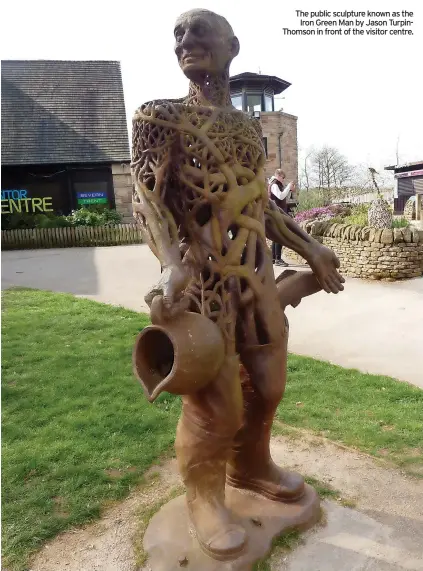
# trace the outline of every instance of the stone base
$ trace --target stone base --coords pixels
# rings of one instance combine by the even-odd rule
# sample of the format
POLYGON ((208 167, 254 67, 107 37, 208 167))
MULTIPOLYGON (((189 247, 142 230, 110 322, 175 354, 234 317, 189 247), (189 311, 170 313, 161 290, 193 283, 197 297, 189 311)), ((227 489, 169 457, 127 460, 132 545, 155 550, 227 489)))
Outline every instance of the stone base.
POLYGON ((248 541, 244 554, 236 559, 222 562, 209 558, 200 548, 189 520, 185 496, 180 496, 163 506, 150 522, 144 537, 144 549, 148 556, 147 568, 152 571, 175 571, 182 569, 193 571, 251 571, 254 562, 262 558, 269 552, 273 538, 293 529, 305 530, 317 522, 320 515, 320 503, 318 495, 312 487, 307 486, 306 494, 299 502, 293 503, 273 502, 253 493, 228 487, 226 493, 226 503, 234 515, 236 520, 242 523, 248 534, 248 541))

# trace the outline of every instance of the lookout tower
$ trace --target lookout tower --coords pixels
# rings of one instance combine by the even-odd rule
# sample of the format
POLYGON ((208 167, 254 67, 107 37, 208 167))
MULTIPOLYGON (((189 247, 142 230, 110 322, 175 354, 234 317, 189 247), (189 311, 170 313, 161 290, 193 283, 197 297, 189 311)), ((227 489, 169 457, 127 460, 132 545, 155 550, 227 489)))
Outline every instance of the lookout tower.
POLYGON ((243 111, 260 120, 263 132, 263 139, 267 158, 265 170, 266 177, 270 177, 274 172, 276 168, 281 168, 286 172, 287 180, 293 180, 297 182, 298 174, 297 117, 279 110, 276 96, 284 92, 291 84, 285 80, 272 76, 246 72, 231 77, 229 81, 230 85, 230 93, 233 106, 237 109, 243 111))

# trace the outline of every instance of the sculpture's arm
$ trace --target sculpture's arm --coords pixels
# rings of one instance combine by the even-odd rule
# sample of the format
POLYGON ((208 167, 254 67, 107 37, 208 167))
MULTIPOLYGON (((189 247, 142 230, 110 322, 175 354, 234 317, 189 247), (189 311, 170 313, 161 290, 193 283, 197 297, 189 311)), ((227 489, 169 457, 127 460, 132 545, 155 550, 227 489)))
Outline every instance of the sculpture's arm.
MULTIPOLYGON (((340 265, 339 261, 333 252, 312 238, 305 232, 270 199, 265 210, 265 218, 266 236, 270 239, 287 247, 293 250, 303 257, 309 264, 322 288, 327 292, 337 293, 343 290, 344 278, 338 273, 337 269, 340 265)), ((263 135, 260 123, 257 119, 251 119, 252 124, 261 140, 263 135)))
POLYGON ((265 219, 266 237, 271 240, 289 248, 296 252, 308 261, 308 259, 314 246, 318 243, 305 232, 282 210, 277 206, 273 200, 269 200, 267 207, 265 209, 265 219))
POLYGON ((265 211, 266 236, 273 241, 281 244, 293 250, 305 259, 309 264, 323 289, 327 292, 337 293, 343 290, 344 278, 338 273, 337 269, 340 265, 339 260, 333 252, 315 240, 300 228, 292 218, 279 209, 273 201, 270 199, 265 211))
POLYGON ((168 185, 169 170, 171 166, 171 153, 175 138, 175 133, 172 128, 165 125, 167 116, 166 109, 152 104, 148 104, 141 107, 136 113, 133 120, 132 170, 134 182, 133 205, 134 216, 141 226, 143 236, 150 248, 159 260, 162 267, 160 282, 147 294, 146 301, 150 306, 154 296, 162 292, 164 298, 165 306, 170 307, 177 297, 187 285, 188 277, 181 260, 178 231, 174 217, 165 202, 165 195, 168 185))

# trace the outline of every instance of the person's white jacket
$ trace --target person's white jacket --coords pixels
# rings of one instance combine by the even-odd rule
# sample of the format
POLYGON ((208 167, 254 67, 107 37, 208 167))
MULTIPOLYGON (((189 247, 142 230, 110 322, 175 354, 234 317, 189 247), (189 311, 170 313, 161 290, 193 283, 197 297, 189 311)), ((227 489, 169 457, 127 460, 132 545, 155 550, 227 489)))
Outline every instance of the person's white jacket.
POLYGON ((275 181, 275 177, 271 177, 270 182, 269 180, 271 194, 272 194, 277 198, 280 200, 284 200, 285 198, 289 198, 292 188, 292 182, 291 182, 285 187, 283 191, 280 190, 279 186, 275 181))

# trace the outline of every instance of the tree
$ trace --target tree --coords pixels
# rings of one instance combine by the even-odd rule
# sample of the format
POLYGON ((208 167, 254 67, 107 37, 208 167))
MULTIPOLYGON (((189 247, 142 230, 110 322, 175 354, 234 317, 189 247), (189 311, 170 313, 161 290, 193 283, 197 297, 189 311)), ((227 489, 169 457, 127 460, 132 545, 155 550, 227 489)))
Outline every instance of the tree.
POLYGON ((339 189, 344 188, 351 179, 354 169, 345 158, 336 148, 325 146, 320 149, 309 149, 306 154, 300 176, 300 187, 305 190, 317 189, 323 193, 328 204, 339 194, 339 189))
POLYGON ((351 177, 353 170, 353 166, 349 165, 347 160, 336 148, 326 146, 313 154, 312 159, 312 167, 318 182, 318 189, 327 190, 329 195, 334 190, 343 186, 348 182, 351 177))
POLYGON ((309 168, 309 162, 313 152, 314 151, 310 150, 305 157, 304 160, 303 166, 300 175, 300 189, 305 189, 303 190, 309 191, 311 187, 311 184, 309 168))
MULTIPOLYGON (((355 165, 350 164, 347 159, 338 149, 326 145, 320 149, 310 148, 305 152, 300 175, 300 189, 304 191, 312 191, 319 196, 319 201, 327 204, 341 200, 348 200, 366 193, 373 192, 372 178, 369 169, 370 165, 359 164, 355 165)), ((392 186, 383 173, 379 178, 382 187, 386 188, 392 186)))

